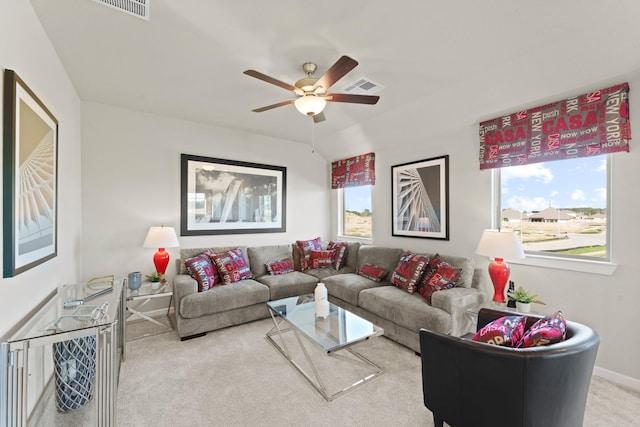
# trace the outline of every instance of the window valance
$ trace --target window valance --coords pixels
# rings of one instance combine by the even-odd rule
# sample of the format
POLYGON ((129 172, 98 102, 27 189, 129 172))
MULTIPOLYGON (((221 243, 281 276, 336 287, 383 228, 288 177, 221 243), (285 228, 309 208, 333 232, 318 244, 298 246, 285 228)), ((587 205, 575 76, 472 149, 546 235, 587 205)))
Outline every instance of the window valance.
POLYGON ((369 185, 375 185, 375 153, 368 153, 361 155, 332 162, 331 169, 331 189, 369 185))
POLYGON ((480 146, 480 169, 488 169, 598 155, 622 151, 628 152, 631 133, 629 114, 629 86, 627 82, 619 85, 500 117, 482 122, 479 126, 480 146))

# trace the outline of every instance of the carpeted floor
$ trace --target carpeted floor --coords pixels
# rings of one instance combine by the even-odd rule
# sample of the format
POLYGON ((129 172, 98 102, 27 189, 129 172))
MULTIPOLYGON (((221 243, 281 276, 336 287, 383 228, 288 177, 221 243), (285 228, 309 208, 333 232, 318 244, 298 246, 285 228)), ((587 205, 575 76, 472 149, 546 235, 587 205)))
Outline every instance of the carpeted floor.
MULTIPOLYGON (((431 414, 422 404, 420 359, 412 351, 384 337, 375 338, 356 345, 356 350, 386 370, 385 374, 328 403, 263 336, 272 326, 271 318, 213 332, 202 338, 181 342, 174 331, 128 342, 126 359, 121 368, 117 407, 118 426, 265 426, 270 425, 293 426, 433 426, 431 414)), ((594 377, 590 389, 584 426, 591 427, 616 426, 640 426, 640 394, 619 387, 599 377, 594 377)), ((319 365, 330 382, 329 387, 338 387, 351 381, 352 370, 336 365, 319 365)))

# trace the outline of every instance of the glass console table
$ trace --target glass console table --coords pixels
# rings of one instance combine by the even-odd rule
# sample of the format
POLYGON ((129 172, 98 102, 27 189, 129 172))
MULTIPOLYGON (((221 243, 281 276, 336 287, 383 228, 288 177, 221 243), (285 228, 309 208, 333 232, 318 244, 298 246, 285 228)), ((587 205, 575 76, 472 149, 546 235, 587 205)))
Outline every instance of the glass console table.
POLYGON ((23 326, 0 344, 0 427, 40 425, 82 425, 111 426, 116 424, 116 398, 120 365, 124 354, 124 316, 126 300, 123 296, 124 282, 112 278, 108 280, 63 286, 27 320, 23 326), (92 296, 102 291, 99 296, 92 296))

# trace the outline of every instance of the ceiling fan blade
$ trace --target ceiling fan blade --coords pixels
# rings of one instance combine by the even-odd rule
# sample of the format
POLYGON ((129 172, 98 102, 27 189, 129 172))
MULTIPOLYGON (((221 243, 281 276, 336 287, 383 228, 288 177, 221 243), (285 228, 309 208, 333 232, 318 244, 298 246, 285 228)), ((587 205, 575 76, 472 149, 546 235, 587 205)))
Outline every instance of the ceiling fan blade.
POLYGON ((247 70, 242 73, 258 79, 275 85, 285 89, 291 91, 302 94, 301 90, 294 86, 276 79, 254 70, 247 70))
POLYGON ((378 96, 365 95, 347 94, 332 93, 326 95, 326 100, 332 102, 342 102, 349 103, 366 104, 373 105, 377 103, 380 97, 378 96))
POLYGON ((328 69, 317 81, 314 86, 314 90, 319 87, 322 87, 326 91, 336 82, 358 65, 358 62, 347 56, 342 56, 339 60, 328 69))
POLYGON ((265 111, 279 107, 287 105, 292 104, 296 101, 292 99, 293 100, 289 100, 274 104, 251 110, 254 112, 261 112, 265 111))
POLYGON ((325 121, 326 119, 324 112, 321 112, 317 114, 311 117, 313 117, 314 124, 315 123, 319 123, 325 121))

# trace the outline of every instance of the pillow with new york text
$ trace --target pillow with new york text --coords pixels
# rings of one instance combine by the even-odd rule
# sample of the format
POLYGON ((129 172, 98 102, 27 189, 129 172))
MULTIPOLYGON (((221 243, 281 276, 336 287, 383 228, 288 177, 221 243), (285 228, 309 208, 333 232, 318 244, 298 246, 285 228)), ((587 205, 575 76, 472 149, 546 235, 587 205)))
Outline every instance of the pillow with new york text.
POLYGON ((532 325, 524 334, 516 346, 520 348, 524 348, 547 345, 562 341, 566 338, 566 320, 562 312, 558 311, 552 315, 542 318, 532 325))
POLYGON ((523 335, 526 322, 526 316, 503 316, 486 325, 476 332, 472 339, 476 341, 500 346, 515 347, 518 342, 523 335))
POLYGON ((247 262, 240 248, 236 248, 223 253, 215 254, 211 255, 211 258, 218 270, 224 284, 228 284, 252 277, 251 271, 247 262))
POLYGON ((293 270, 293 265, 291 259, 286 258, 277 261, 273 261, 268 263, 266 263, 266 267, 270 275, 280 275, 292 272, 293 270))
POLYGON ((338 270, 343 267, 346 261, 348 248, 348 243, 339 241, 330 241, 327 248, 329 250, 335 250, 334 259, 334 269, 338 270))
POLYGON ((310 250, 310 268, 314 269, 325 268, 333 268, 334 262, 334 258, 335 250, 310 250))
POLYGON ((209 254, 203 253, 195 257, 185 260, 185 266, 188 274, 198 282, 198 292, 206 291, 210 289, 214 286, 223 283, 216 268, 211 261, 209 254))
POLYGON ((410 293, 414 293, 416 289, 416 285, 422 276, 424 271, 428 264, 428 259, 421 255, 415 254, 407 251, 401 258, 391 277, 391 283, 405 290, 410 293))
POLYGON ((311 259, 311 251, 314 250, 318 251, 322 250, 322 242, 320 237, 309 240, 297 240, 296 243, 300 249, 302 253, 301 262, 301 268, 303 271, 310 269, 311 259))
POLYGON ((384 268, 369 264, 365 263, 359 268, 358 274, 376 282, 379 282, 386 276, 387 272, 384 268))
POLYGON ((427 301, 430 305, 433 293, 440 290, 450 289, 455 286, 462 270, 458 268, 455 268, 440 258, 437 255, 429 261, 429 266, 418 284, 418 291, 427 301))

